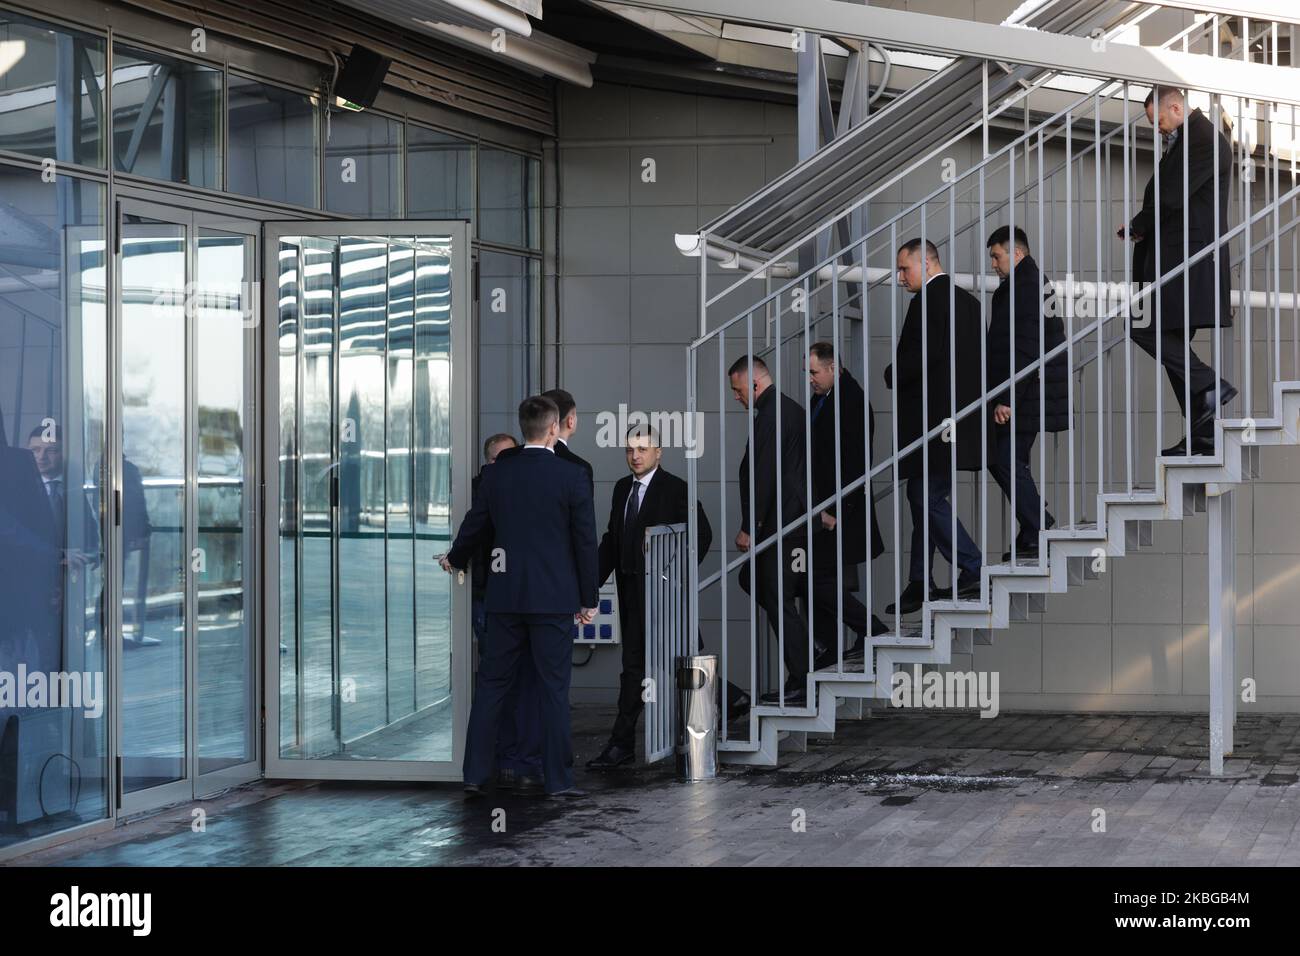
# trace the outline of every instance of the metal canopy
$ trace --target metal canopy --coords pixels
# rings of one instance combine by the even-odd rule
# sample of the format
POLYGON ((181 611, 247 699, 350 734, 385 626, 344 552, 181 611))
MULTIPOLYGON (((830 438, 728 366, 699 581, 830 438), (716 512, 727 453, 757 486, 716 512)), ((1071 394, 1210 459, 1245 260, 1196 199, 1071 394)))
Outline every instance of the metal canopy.
POLYGON ((794 6, 775 0, 619 0, 625 4, 775 27, 799 27, 811 33, 872 40, 889 46, 961 57, 721 216, 699 229, 712 242, 758 252, 775 252, 812 231, 830 210, 842 209, 888 177, 920 159, 954 133, 961 118, 979 114, 983 103, 983 63, 987 60, 1018 64, 1005 70, 990 68, 988 101, 992 103, 1050 70, 1102 78, 1123 77, 1140 84, 1187 85, 1191 76, 1228 94, 1286 100, 1295 83, 1289 69, 1113 43, 1099 55, 1089 35, 1096 29, 1110 30, 1152 4, 1091 0, 1050 0, 1023 4, 1002 26, 823 0, 803 0, 794 6))
MULTIPOLYGON (((755 251, 776 251, 806 233, 826 217, 827 210, 842 208, 931 151, 953 134, 961 120, 981 111, 983 100, 983 61, 972 56, 958 59, 898 97, 862 123, 701 229, 712 241, 721 240, 755 251)), ((1096 28, 1110 29, 1144 5, 1106 0, 1078 3, 1071 0, 1050 0, 1035 7, 1026 4, 1012 14, 1013 22, 1048 31, 1086 35, 1096 28)), ((989 72, 989 99, 993 103, 1044 73, 1045 68, 1018 66, 1007 72, 999 69, 989 72)))

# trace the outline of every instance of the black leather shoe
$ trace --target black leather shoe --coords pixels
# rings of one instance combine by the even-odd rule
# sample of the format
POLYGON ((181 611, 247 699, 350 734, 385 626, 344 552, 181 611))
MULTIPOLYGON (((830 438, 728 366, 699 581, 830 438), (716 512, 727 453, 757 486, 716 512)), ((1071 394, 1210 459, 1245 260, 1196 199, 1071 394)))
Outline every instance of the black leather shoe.
POLYGON ((910 581, 899 597, 899 606, 897 612, 894 603, 886 607, 886 615, 892 615, 898 613, 904 615, 913 613, 920 610, 926 598, 925 590, 920 581, 910 581))
POLYGON ((502 768, 498 770, 496 781, 498 788, 509 790, 515 788, 517 784, 517 775, 514 769, 510 768, 502 768))
MULTIPOLYGON (((980 575, 976 573, 972 575, 962 571, 958 579, 956 600, 961 601, 977 600, 981 597, 980 575)), ((951 587, 934 589, 930 597, 930 601, 953 601, 953 595, 951 587)))
MULTIPOLYGON (((1032 542, 1017 542, 1015 550, 1015 557, 1017 561, 1025 559, 1037 559, 1039 555, 1037 536, 1032 542)), ((1002 558, 1002 563, 1010 563, 1012 559, 1012 551, 1003 553, 1002 558)))
POLYGON ((487 792, 485 788, 481 785, 469 783, 465 783, 463 787, 466 799, 476 799, 485 797, 487 792))
MULTIPOLYGON (((806 702, 806 678, 787 681, 784 691, 784 707, 803 706, 806 702)), ((767 705, 782 705, 781 694, 774 691, 764 695, 761 699, 761 703, 767 705)))
POLYGON ((1193 397, 1192 408, 1195 415, 1191 423, 1191 429, 1194 435, 1202 431, 1214 421, 1218 406, 1225 406, 1238 394, 1237 388, 1223 381, 1219 405, 1215 405, 1215 391, 1214 386, 1193 397))
POLYGON ((635 758, 635 750, 625 748, 611 741, 600 754, 587 762, 586 766, 590 769, 612 769, 633 762, 635 758))
POLYGON ((1181 440, 1175 445, 1161 452, 1161 457, 1185 457, 1212 456, 1215 452, 1215 442, 1213 436, 1199 435, 1193 435, 1190 454, 1186 448, 1186 439, 1181 440))
POLYGON ((546 794, 546 798, 553 801, 564 802, 583 798, 588 795, 586 791, 574 787, 546 794))
POLYGON ((544 783, 541 777, 532 775, 519 775, 514 788, 516 793, 523 795, 533 795, 542 793, 544 788, 544 783))

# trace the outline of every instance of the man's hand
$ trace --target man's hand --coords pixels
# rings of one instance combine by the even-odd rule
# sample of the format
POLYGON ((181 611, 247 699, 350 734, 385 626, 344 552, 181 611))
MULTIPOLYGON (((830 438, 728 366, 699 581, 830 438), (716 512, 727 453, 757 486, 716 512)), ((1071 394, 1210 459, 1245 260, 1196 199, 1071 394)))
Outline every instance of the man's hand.
POLYGON ((750 535, 746 532, 742 530, 737 535, 735 539, 735 544, 738 550, 744 552, 749 550, 750 546, 750 535))
POLYGON ((597 608, 582 608, 575 615, 575 622, 585 625, 593 622, 597 612, 597 608))
POLYGON ((1121 239, 1129 238, 1136 242, 1142 241, 1145 237, 1134 232, 1126 226, 1120 226, 1116 233, 1117 237, 1121 239))
POLYGON ((439 566, 447 573, 454 573, 458 570, 451 565, 447 554, 443 554, 437 558, 439 566))
POLYGON ((1004 404, 997 404, 994 410, 994 422, 999 425, 1004 425, 1008 423, 1011 417, 1011 408, 1004 404))
POLYGON ((826 511, 821 511, 821 522, 824 529, 833 530, 836 525, 836 520, 835 516, 826 511))

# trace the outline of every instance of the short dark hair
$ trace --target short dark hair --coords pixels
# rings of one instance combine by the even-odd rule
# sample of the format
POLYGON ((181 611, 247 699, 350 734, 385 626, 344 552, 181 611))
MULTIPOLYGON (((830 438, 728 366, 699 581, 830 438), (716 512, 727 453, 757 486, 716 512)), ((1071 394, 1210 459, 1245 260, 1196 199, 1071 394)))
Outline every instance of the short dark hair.
MULTIPOLYGON (((990 249, 995 245, 1000 245, 1009 250, 1009 243, 1012 233, 1011 228, 1004 225, 994 230, 986 244, 986 248, 990 249)), ((1015 246, 1026 255, 1030 255, 1030 247, 1026 232, 1019 226, 1014 227, 1015 246)))
MULTIPOLYGON (((45 435, 47 427, 44 424, 35 426, 28 434, 28 442, 35 438, 40 438, 43 442, 46 441, 45 435)), ((62 444, 62 432, 60 426, 55 424, 51 426, 53 438, 48 441, 52 444, 62 444)))
MULTIPOLYGON (((742 355, 733 362, 728 371, 728 377, 743 373, 747 374, 751 360, 750 355, 742 355)), ((768 368, 766 364, 761 358, 755 356, 751 358, 753 367, 756 371, 767 372, 768 368)))
MULTIPOLYGON (((915 237, 901 246, 899 251, 911 254, 919 251, 921 247, 922 241, 920 237, 915 237)), ((925 239, 926 258, 938 262, 939 260, 938 250, 933 242, 925 239)))
POLYGON ((647 437, 652 447, 659 447, 660 443, 660 439, 657 429, 645 423, 639 423, 629 427, 625 437, 628 440, 638 437, 647 437))
POLYGON ((542 397, 549 399, 557 407, 559 419, 562 423, 576 408, 576 402, 572 394, 563 389, 556 388, 541 392, 542 397))
POLYGON ((1169 86, 1165 87, 1155 86, 1148 94, 1144 101, 1144 107, 1151 107, 1158 95, 1159 101, 1162 105, 1171 99, 1176 98, 1181 102, 1185 102, 1185 95, 1183 90, 1177 87, 1169 86))
POLYGON ((559 412, 556 403, 545 395, 527 397, 519 406, 518 415, 521 432, 526 442, 538 440, 545 438, 552 424, 559 421, 559 412))
POLYGON ((485 440, 483 448, 483 454, 485 461, 490 457, 492 447, 497 444, 504 441, 510 442, 512 446, 517 446, 518 443, 513 435, 506 433, 496 433, 485 440))
POLYGON ((824 341, 819 341, 812 344, 809 349, 810 353, 815 356, 823 363, 833 362, 835 359, 835 351, 832 343, 824 341))

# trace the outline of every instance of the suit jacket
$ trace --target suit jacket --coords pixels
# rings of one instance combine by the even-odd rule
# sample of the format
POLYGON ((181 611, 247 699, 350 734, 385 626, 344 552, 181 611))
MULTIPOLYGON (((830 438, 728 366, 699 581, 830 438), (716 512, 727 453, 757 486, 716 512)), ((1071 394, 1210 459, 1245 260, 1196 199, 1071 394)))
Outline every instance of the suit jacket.
MULTIPOLYGON (((583 469, 594 493, 594 474, 592 466, 585 459, 573 452, 563 440, 557 440, 553 450, 557 457, 570 462, 583 469)), ((498 454, 498 461, 503 456, 512 456, 517 454, 521 451, 523 446, 518 445, 501 450, 498 454)))
MULTIPOLYGON (((874 440, 874 414, 861 387, 848 370, 842 370, 835 386, 824 396, 813 396, 809 413, 811 436, 811 464, 814 505, 835 493, 836 489, 863 476, 868 459, 868 442, 874 440), (840 474, 837 482, 835 466, 835 394, 839 391, 840 474)), ((843 560, 852 565, 866 560, 866 530, 864 521, 867 498, 863 488, 842 497, 842 509, 838 514, 833 502, 826 510, 839 518, 843 525, 840 533, 843 560)), ((872 558, 883 552, 884 547, 876 521, 874 504, 871 508, 872 558)), ((819 519, 814 524, 815 536, 825 534, 833 546, 834 531, 823 529, 819 519)))
POLYGON ((777 475, 779 467, 782 481, 781 520, 787 524, 807 511, 805 475, 805 433, 806 415, 804 409, 788 396, 780 394, 781 410, 780 435, 777 434, 777 388, 770 385, 754 402, 754 483, 755 500, 752 507, 749 497, 749 465, 751 450, 747 444, 739 469, 741 509, 741 529, 750 534, 753 544, 761 542, 776 532, 778 526, 777 475))
MULTIPOLYGON (((471 586, 473 594, 477 597, 481 597, 485 595, 490 563, 490 557, 493 546, 491 537, 485 535, 481 543, 474 551, 470 559, 471 586)), ((479 499, 482 472, 491 466, 486 463, 478 474, 473 478, 471 487, 472 493, 471 508, 479 499)))
MULTIPOLYGON (((1036 364, 1041 356, 1065 341, 1064 323, 1054 302, 1052 289, 1042 281, 1037 263, 1026 255, 1014 269, 1015 307, 1014 346, 1017 372, 1036 364), (1042 342, 1040 352, 1040 325, 1042 342)), ((1012 421, 1018 434, 1064 431, 1069 425, 1067 352, 1063 352, 1046 363, 1042 391, 1042 422, 1040 427, 1040 399, 1039 374, 1037 370, 1016 382, 1012 421)), ((1001 282, 991 298, 991 314, 986 345, 987 383, 990 390, 1008 382, 1010 377, 1010 352, 1012 344, 1011 297, 1012 282, 1010 277, 1001 282)), ((990 412, 996 404, 1011 405, 1009 387, 989 401, 990 412)))
POLYGON ((582 469, 542 448, 529 448, 508 456, 499 455, 493 467, 481 471, 478 499, 462 523, 447 559, 454 567, 464 569, 473 553, 486 539, 503 552, 504 569, 489 572, 484 605, 488 613, 559 615, 597 606, 597 549, 592 491, 582 469))
MULTIPOLYGON (((1187 116, 1174 143, 1159 161, 1160 195, 1159 208, 1160 244, 1159 268, 1162 275, 1183 262, 1184 223, 1186 227, 1189 256, 1213 243, 1215 232, 1215 182, 1218 182, 1218 223, 1220 235, 1228 229, 1229 192, 1232 167, 1232 149, 1227 139, 1198 108, 1187 116), (1187 207, 1183 209, 1183 169, 1185 149, 1187 170, 1187 207), (1218 141, 1218 165, 1214 155, 1216 137, 1218 141)), ((1188 326, 1194 329, 1215 326, 1215 271, 1213 252, 1188 269, 1188 316, 1184 315, 1183 273, 1168 282, 1160 289, 1160 329, 1188 326)), ((1135 243, 1133 254, 1133 279, 1142 283, 1156 280, 1156 225, 1155 175, 1146 186, 1142 207, 1130 224, 1131 232, 1144 238, 1135 243)), ((1218 258, 1220 327, 1231 327, 1230 295, 1231 285, 1228 242, 1220 242, 1218 258)), ((1144 299, 1144 319, 1155 329, 1154 300, 1144 299)))
POLYGON ((61 632, 59 625, 61 610, 57 598, 62 577, 61 542, 57 541, 52 513, 33 456, 28 450, 0 445, 0 617, 0 660, 7 660, 6 668, 12 669, 20 659, 36 670, 61 667, 61 632), (30 658, 30 639, 39 642, 38 659, 30 658))
MULTIPOLYGON (((625 541, 625 514, 633 480, 631 473, 616 482, 612 495, 609 521, 599 546, 599 567, 598 580, 602 583, 614 572, 619 570, 625 544, 633 544, 635 557, 633 571, 639 577, 644 575, 644 551, 641 545, 648 527, 689 522, 689 499, 687 482, 668 472, 661 466, 656 470, 643 494, 633 528, 634 541, 625 541)), ((696 501, 699 541, 698 562, 702 562, 711 547, 712 532, 703 507, 696 501)), ((631 604, 624 594, 624 574, 616 577, 621 609, 631 604)))
MULTIPOLYGON (((978 299, 965 290, 952 285, 949 275, 944 274, 934 277, 911 299, 897 346, 897 371, 886 368, 886 383, 896 390, 899 450, 948 419, 954 409, 958 411, 981 396, 980 348, 984 331, 978 299), (925 349, 923 357, 922 295, 925 303, 925 349), (923 422, 923 401, 928 399, 928 422, 923 422), (955 402, 950 396, 950 379, 955 377, 955 402), (955 312, 950 322, 950 295, 955 312), (950 346, 950 330, 955 342, 955 353, 950 346)), ((959 421, 954 435, 958 470, 979 470, 984 466, 981 451, 981 413, 977 409, 959 421)), ((952 446, 939 432, 929 441, 929 467, 931 474, 947 475, 951 467, 952 446)), ((898 463, 900 477, 920 477, 924 468, 921 446, 898 463)))

